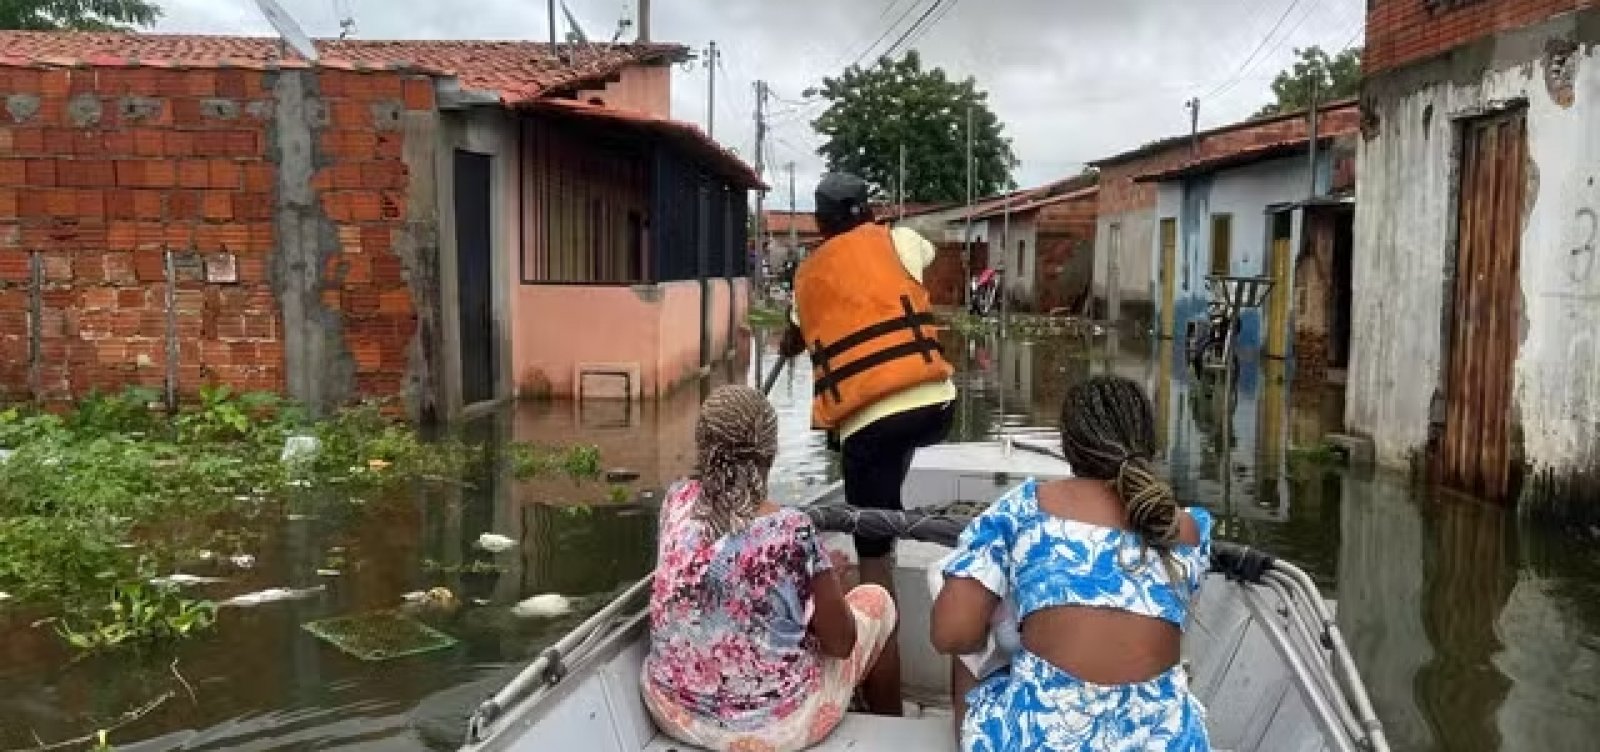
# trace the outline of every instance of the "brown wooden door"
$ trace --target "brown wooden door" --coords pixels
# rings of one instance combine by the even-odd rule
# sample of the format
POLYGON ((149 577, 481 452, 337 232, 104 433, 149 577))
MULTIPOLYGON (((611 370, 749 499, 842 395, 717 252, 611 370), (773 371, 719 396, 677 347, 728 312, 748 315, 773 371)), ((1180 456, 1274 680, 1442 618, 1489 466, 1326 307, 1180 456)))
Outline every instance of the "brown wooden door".
POLYGON ((1527 154, 1525 114, 1519 110, 1470 123, 1464 131, 1457 252, 1446 379, 1446 418, 1437 460, 1443 482, 1448 487, 1492 500, 1506 500, 1512 492, 1515 465, 1511 401, 1521 308, 1519 272, 1527 154))

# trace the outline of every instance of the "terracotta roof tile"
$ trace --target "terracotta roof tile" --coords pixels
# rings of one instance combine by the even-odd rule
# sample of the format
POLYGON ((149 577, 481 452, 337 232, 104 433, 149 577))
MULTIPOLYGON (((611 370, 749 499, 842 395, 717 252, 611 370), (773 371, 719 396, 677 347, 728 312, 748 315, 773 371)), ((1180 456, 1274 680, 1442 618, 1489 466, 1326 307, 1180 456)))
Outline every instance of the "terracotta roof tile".
MULTIPOLYGON (((628 65, 676 61, 683 57, 686 49, 678 45, 562 45, 569 59, 561 60, 548 44, 518 41, 416 40, 403 41, 316 40, 324 67, 355 70, 390 69, 414 70, 457 77, 465 89, 497 92, 507 104, 531 100, 550 92, 569 89, 610 77, 628 65)), ((304 68, 308 63, 292 56, 283 60, 277 38, 124 33, 0 31, 0 65, 197 67, 304 68)))

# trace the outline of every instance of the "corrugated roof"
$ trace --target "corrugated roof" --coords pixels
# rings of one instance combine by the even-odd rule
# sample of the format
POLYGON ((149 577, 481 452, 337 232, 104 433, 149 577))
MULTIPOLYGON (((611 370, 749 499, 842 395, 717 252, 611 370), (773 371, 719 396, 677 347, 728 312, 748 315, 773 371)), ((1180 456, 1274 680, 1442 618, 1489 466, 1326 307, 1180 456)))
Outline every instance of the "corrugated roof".
MULTIPOLYGON (((550 93, 580 88, 613 76, 629 65, 679 61, 686 56, 686 47, 666 44, 626 45, 587 44, 561 45, 561 56, 547 43, 513 41, 425 40, 383 41, 351 40, 316 40, 322 67, 349 69, 409 69, 456 77, 465 89, 496 92, 505 103, 525 102, 550 93)), ((282 58, 278 38, 96 32, 46 32, 0 31, 0 65, 189 67, 298 68, 309 66, 297 57, 282 58)))
MULTIPOLYGON (((1063 203, 1087 198, 1097 194, 1100 190, 1098 186, 1092 186, 1078 190, 1053 196, 1037 197, 1022 203, 1013 203, 1009 212, 1014 215, 1026 214, 1063 203)), ((992 207, 983 213, 974 215, 973 220, 979 220, 1002 216, 1006 213, 1006 208, 1003 202, 999 207, 992 207)))
POLYGON ((803 211, 792 212, 775 210, 766 210, 765 215, 765 221, 768 232, 775 234, 785 234, 793 230, 801 236, 810 236, 821 235, 814 213, 803 211))
POLYGON ((696 125, 640 112, 561 99, 543 99, 524 104, 525 108, 554 115, 607 122, 666 139, 683 149, 704 159, 724 177, 737 182, 741 188, 759 190, 767 187, 758 174, 739 157, 708 136, 696 125))

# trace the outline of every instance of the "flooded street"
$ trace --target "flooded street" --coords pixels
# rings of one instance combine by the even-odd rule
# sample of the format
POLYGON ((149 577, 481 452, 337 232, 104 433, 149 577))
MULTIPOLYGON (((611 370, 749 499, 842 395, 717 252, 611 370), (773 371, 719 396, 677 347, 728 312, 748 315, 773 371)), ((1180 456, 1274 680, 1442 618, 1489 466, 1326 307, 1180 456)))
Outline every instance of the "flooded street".
MULTIPOLYGON (((225 612, 218 633, 161 653, 72 660, 48 628, 0 620, 0 750, 24 749, 106 728, 170 690, 171 697, 111 734, 122 750, 454 749, 471 708, 606 596, 647 572, 653 559, 654 518, 642 505, 584 507, 594 493, 561 480, 517 485, 507 475, 479 479, 474 488, 420 490, 333 516, 316 512, 254 525, 261 536, 239 542, 262 562, 247 575, 251 588, 327 586, 317 598, 225 612), (449 650, 395 661, 363 663, 331 649, 301 628, 309 620, 395 607, 402 593, 448 586, 468 605, 423 617, 461 643, 449 650), (544 592, 574 597, 576 612, 558 619, 524 620, 511 615, 511 604, 544 592), (520 543, 507 554, 488 554, 472 546, 483 532, 504 533, 520 543), (332 556, 340 559, 342 577, 318 578, 332 556)), ((1315 447, 1342 419, 1342 397, 1336 389, 1290 388, 1282 363, 1244 364, 1232 422, 1220 420, 1220 385, 1196 381, 1174 356, 1144 339, 1094 345, 952 340, 962 393, 953 441, 1049 430, 1067 386, 1094 373, 1117 373, 1147 385, 1157 404, 1170 471, 1181 498, 1216 509, 1224 537, 1256 545, 1302 564, 1338 603, 1338 614, 1396 750, 1592 750, 1600 736, 1600 556, 1594 544, 1521 528, 1502 509, 1431 497, 1393 479, 1365 477, 1332 467, 1315 447)), ((642 498, 691 469, 698 390, 688 389, 659 404, 522 404, 474 428, 486 439, 599 445, 607 465, 637 471, 642 498)), ((783 420, 773 495, 794 502, 837 477, 837 464, 808 425, 809 378, 797 371, 780 379, 773 395, 783 420)), ((769 351, 716 378, 754 380, 774 363, 769 351)))

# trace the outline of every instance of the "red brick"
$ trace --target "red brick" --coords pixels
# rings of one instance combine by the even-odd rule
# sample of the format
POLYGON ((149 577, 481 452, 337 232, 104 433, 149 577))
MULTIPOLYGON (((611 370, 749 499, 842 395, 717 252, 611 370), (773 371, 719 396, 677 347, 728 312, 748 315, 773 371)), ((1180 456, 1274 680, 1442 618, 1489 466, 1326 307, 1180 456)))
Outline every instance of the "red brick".
POLYGON ((22 219, 44 219, 51 216, 49 201, 49 191, 30 189, 18 193, 18 213, 22 219))
POLYGON ((87 189, 75 191, 75 213, 77 217, 93 219, 104 219, 106 214, 105 195, 102 190, 87 189))
POLYGON ((63 69, 53 69, 42 72, 39 83, 39 93, 45 96, 58 97, 64 97, 70 94, 71 89, 70 76, 70 71, 63 69))
POLYGON ((26 163, 26 184, 35 187, 52 187, 57 185, 57 166, 55 160, 42 159, 30 160, 26 163))
POLYGON ((406 315, 414 311, 409 290, 402 289, 384 291, 380 297, 380 305, 379 312, 383 314, 393 314, 406 315))
POLYGON ((244 189, 248 191, 263 193, 271 191, 275 186, 275 175, 271 165, 264 163, 251 163, 244 166, 244 189))
POLYGON ((111 162, 103 160, 63 160, 58 165, 58 181, 60 185, 70 187, 103 187, 116 185, 115 172, 111 162))
POLYGON ((87 309, 114 309, 118 307, 117 289, 106 287, 84 289, 81 305, 87 309))
POLYGON ((237 190, 242 187, 242 170, 239 163, 231 160, 212 160, 209 164, 209 175, 210 187, 224 189, 237 190))
POLYGON ((165 194, 159 191, 149 190, 138 190, 133 192, 134 200, 135 218, 142 220, 156 220, 163 219, 165 215, 165 194))
POLYGON ((169 188, 176 186, 176 165, 173 161, 161 160, 147 162, 145 166, 145 185, 152 188, 169 188))
POLYGON ((209 163, 204 160, 190 159, 178 163, 177 186, 184 188, 190 188, 203 189, 209 187, 210 177, 209 163))
POLYGON ((136 208, 135 192, 131 189, 116 188, 106 191, 107 218, 114 220, 130 220, 137 217, 136 208))
POLYGON ((388 254, 392 249, 392 229, 384 226, 369 225, 362 228, 361 244, 365 252, 375 255, 388 254))
POLYGON ((107 152, 105 136, 103 131, 96 129, 74 131, 72 138, 72 153, 81 156, 104 156, 107 152))
POLYGON ((383 218, 384 211, 382 197, 375 192, 361 191, 349 193, 350 207, 350 219, 361 222, 377 221, 383 218))
POLYGON ((361 187, 372 190, 403 189, 407 186, 407 169, 404 163, 381 161, 379 162, 369 162, 361 165, 361 187))
POLYGON ((172 99, 171 106, 173 124, 181 128, 195 128, 204 126, 208 123, 202 115, 201 103, 199 99, 188 97, 172 99))
POLYGON ((186 84, 185 93, 194 97, 212 97, 217 95, 217 76, 215 72, 210 70, 194 70, 188 72, 185 82, 186 84))
POLYGON ((215 80, 216 96, 234 99, 241 99, 254 95, 246 76, 253 75, 241 70, 223 70, 217 72, 215 80))
POLYGON ((28 282, 31 278, 31 260, 29 254, 20 251, 0 249, 0 279, 9 282, 28 282))
POLYGON ((108 225, 108 232, 107 249, 114 251, 131 251, 137 246, 138 228, 136 223, 124 221, 120 222, 113 222, 108 225))
POLYGON ((238 257, 236 261, 236 270, 240 284, 254 284, 266 281, 266 259, 261 257, 238 257))
POLYGON ((15 153, 23 155, 35 155, 43 153, 44 135, 44 129, 29 127, 16 127, 8 129, 12 136, 12 149, 15 153))
POLYGON ((410 78, 405 81, 403 87, 403 98, 406 109, 414 111, 431 111, 435 108, 434 96, 435 92, 433 80, 429 78, 410 78))
MULTIPOLYGON (((103 258, 104 276, 107 282, 115 284, 133 284, 138 281, 134 266, 132 254, 123 252, 106 253, 103 258)), ((123 290, 119 297, 119 305, 134 305, 127 302, 131 297, 125 293, 134 293, 133 297, 142 299, 145 293, 141 288, 133 290, 123 290)))
POLYGON ((188 157, 198 155, 195 134, 190 132, 173 130, 164 132, 164 155, 171 157, 188 157))
POLYGON ((16 190, 11 188, 0 188, 0 220, 7 220, 19 218, 19 209, 18 194, 16 190))
POLYGON ((0 186, 21 186, 27 184, 27 161, 17 159, 0 159, 0 186))
POLYGON ((231 220, 234 216, 233 194, 220 191, 208 191, 204 194, 203 205, 203 213, 205 218, 211 220, 231 220))
POLYGON ((354 163, 340 162, 327 169, 331 183, 331 187, 340 190, 350 190, 363 188, 363 178, 362 165, 354 163))
POLYGON ((178 250, 190 250, 197 247, 196 236, 197 230, 195 225, 186 222, 157 226, 161 231, 161 244, 168 248, 178 250))
POLYGON ((368 129, 374 126, 370 105, 354 101, 333 101, 330 106, 330 121, 333 128, 343 130, 353 130, 368 129))
POLYGON ((132 130, 133 144, 132 156, 151 157, 171 156, 166 147, 166 141, 169 135, 168 131, 151 128, 141 128, 132 130))
POLYGON ((254 222, 270 220, 273 216, 273 207, 271 196, 266 194, 244 193, 233 193, 233 214, 235 219, 247 222, 254 222))
POLYGON ((69 189, 55 189, 41 192, 44 193, 48 212, 52 217, 68 217, 76 213, 76 198, 74 192, 69 189))
POLYGON ((376 255, 371 258, 371 270, 374 285, 386 288, 404 284, 404 278, 403 267, 398 258, 391 254, 376 255))

